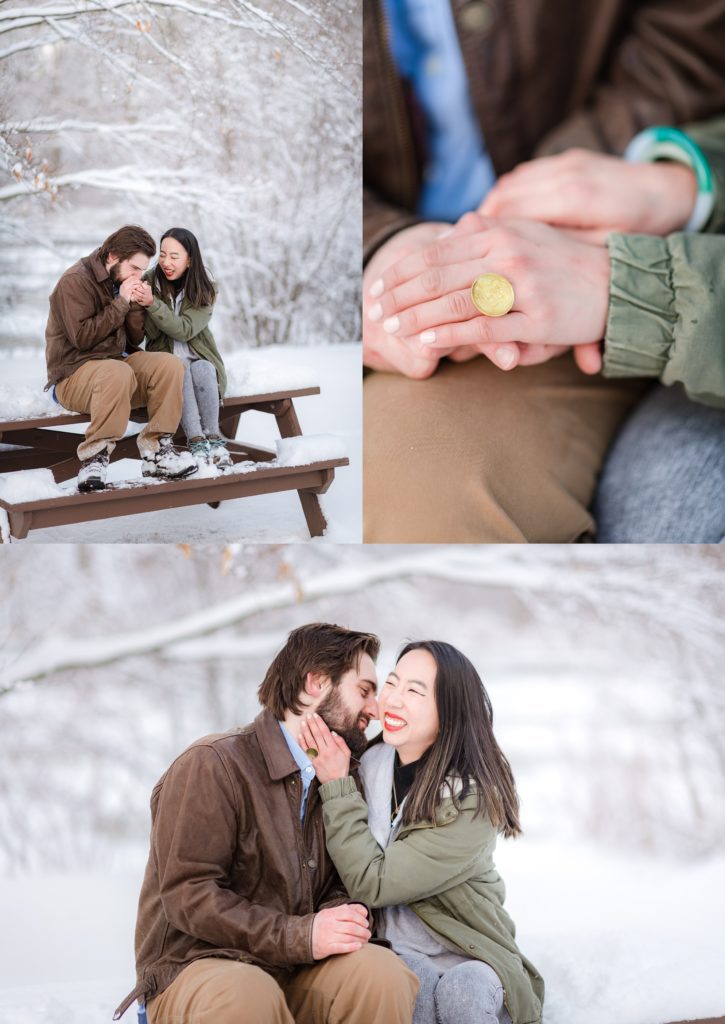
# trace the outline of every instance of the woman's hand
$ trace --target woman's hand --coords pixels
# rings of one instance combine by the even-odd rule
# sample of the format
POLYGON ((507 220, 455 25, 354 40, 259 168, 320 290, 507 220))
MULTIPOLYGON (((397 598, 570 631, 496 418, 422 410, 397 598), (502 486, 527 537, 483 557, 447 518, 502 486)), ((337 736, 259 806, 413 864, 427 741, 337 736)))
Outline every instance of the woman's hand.
POLYGON ((345 741, 336 733, 331 732, 321 717, 315 713, 304 718, 300 731, 301 746, 307 751, 311 759, 319 782, 323 783, 336 779, 342 779, 349 775, 349 769, 351 753, 345 741), (311 749, 318 751, 314 756, 309 753, 311 749))
POLYGON ((464 346, 497 351, 518 342, 519 363, 541 361, 574 346, 586 346, 577 362, 585 372, 597 372, 600 365, 598 343, 604 336, 608 306, 609 258, 606 249, 576 240, 566 233, 535 222, 496 222, 477 213, 466 214, 451 233, 388 267, 371 287, 379 303, 378 318, 384 330, 403 344, 418 344, 421 350, 446 351, 464 346), (511 281, 516 296, 512 312, 494 319, 480 314, 471 301, 470 288, 474 278, 485 272, 501 273, 511 281))
POLYGON ((152 303, 154 298, 151 287, 148 282, 142 282, 140 281, 136 283, 133 292, 133 300, 145 307, 149 307, 152 303))
POLYGON ((691 215, 697 195, 696 175, 690 168, 674 162, 630 163, 621 158, 578 149, 571 149, 561 154, 522 163, 511 172, 502 176, 488 194, 478 211, 487 216, 503 218, 530 219, 558 226, 589 231, 589 239, 603 241, 607 233, 615 231, 664 235, 682 229, 691 215))

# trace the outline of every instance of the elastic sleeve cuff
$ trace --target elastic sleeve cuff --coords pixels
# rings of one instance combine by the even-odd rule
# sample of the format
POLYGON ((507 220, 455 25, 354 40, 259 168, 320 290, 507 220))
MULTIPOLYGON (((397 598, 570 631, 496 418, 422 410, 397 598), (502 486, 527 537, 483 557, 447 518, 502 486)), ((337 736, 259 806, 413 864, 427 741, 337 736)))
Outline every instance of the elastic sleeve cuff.
POLYGON ((341 779, 332 780, 323 784, 319 790, 320 797, 323 803, 335 798, 344 797, 354 795, 359 795, 354 781, 351 775, 341 779))
POLYGON ((673 342, 676 320, 671 259, 666 239, 642 235, 615 234, 608 235, 607 242, 611 265, 609 308, 604 346, 603 375, 609 377, 660 377, 666 365, 673 342))

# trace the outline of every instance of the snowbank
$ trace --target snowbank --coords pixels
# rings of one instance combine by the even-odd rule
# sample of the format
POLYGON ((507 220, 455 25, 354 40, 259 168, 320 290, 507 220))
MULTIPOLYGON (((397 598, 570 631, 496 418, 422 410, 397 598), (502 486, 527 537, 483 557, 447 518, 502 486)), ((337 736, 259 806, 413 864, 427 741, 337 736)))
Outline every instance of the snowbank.
POLYGON ((46 381, 44 374, 40 376, 35 372, 33 381, 29 383, 9 383, 0 384, 0 420, 18 420, 72 414, 53 399, 50 392, 43 392, 46 381))
MULTIPOLYGON (((296 364, 288 364, 267 357, 264 352, 256 351, 237 352, 226 360, 228 376, 227 394, 238 396, 302 389, 319 386, 319 376, 313 367, 296 364)), ((44 391, 46 380, 44 371, 38 366, 34 372, 34 379, 27 384, 0 384, 0 419, 15 420, 72 414, 56 401, 49 392, 44 391)))
MULTIPOLYGON (((582 845, 538 844, 523 839, 499 844, 497 862, 507 884, 507 905, 517 925, 517 942, 544 976, 547 991, 543 1024, 665 1024, 669 1021, 709 1017, 723 1012, 720 941, 725 892, 720 882, 725 864, 721 858, 698 864, 634 857, 582 845)), ((133 985, 133 924, 146 851, 138 851, 138 866, 109 872, 68 875, 39 875, 0 880, 0 904, 13 924, 12 941, 6 929, 0 957, 0 1024, 94 1024, 109 1019, 116 1005, 133 985)), ((134 1021, 133 1007, 123 1020, 134 1021)))
POLYGON ((248 350, 224 358, 228 379, 227 394, 241 396, 307 388, 319 386, 319 377, 313 367, 270 359, 264 351, 248 350))

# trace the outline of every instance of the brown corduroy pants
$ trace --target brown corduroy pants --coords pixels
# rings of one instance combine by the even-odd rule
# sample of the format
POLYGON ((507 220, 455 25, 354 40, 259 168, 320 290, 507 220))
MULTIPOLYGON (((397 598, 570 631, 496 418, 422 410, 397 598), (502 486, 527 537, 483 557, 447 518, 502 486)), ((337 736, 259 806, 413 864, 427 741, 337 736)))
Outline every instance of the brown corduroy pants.
POLYGON ((652 384, 638 380, 612 380, 582 374, 569 354, 538 366, 518 368, 506 374, 483 357, 459 364, 444 360, 431 378, 421 381, 377 371, 366 377, 364 389, 364 541, 370 543, 448 543, 570 542, 590 537, 596 530, 589 508, 604 456, 625 416, 652 384))
POLYGON ((356 952, 328 958, 313 965, 301 967, 277 981, 259 967, 218 958, 205 958, 188 965, 164 992, 149 1002, 147 1012, 149 1024, 410 1024, 418 988, 418 979, 391 950, 377 945, 367 945, 356 952))
POLYGON ((100 359, 84 362, 71 376, 56 384, 56 397, 67 410, 90 414, 91 420, 77 452, 79 460, 88 459, 105 447, 112 453, 117 440, 124 435, 132 408, 147 407, 149 419, 138 437, 137 443, 142 456, 158 450, 158 438, 165 434, 174 434, 180 421, 183 402, 182 395, 184 364, 170 353, 149 353, 144 351, 134 353, 125 359, 100 359))

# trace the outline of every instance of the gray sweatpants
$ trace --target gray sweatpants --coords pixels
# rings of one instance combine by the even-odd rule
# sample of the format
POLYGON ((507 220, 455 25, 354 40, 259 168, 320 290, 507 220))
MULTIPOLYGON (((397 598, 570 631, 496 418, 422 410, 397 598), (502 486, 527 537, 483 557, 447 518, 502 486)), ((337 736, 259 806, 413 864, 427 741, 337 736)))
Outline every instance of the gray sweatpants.
POLYGON ((204 359, 196 359, 185 363, 185 371, 183 385, 183 407, 181 421, 182 428, 188 440, 195 437, 215 435, 219 437, 219 392, 216 371, 212 363, 204 359))
POLYGON ((413 1024, 511 1024, 511 1019, 503 1003, 503 986, 495 971, 487 964, 474 959, 447 969, 442 974, 426 956, 415 957, 401 956, 405 963, 420 979, 420 987, 414 1011, 413 1024))

